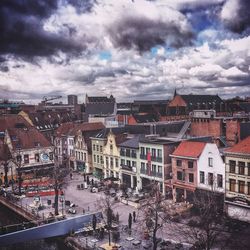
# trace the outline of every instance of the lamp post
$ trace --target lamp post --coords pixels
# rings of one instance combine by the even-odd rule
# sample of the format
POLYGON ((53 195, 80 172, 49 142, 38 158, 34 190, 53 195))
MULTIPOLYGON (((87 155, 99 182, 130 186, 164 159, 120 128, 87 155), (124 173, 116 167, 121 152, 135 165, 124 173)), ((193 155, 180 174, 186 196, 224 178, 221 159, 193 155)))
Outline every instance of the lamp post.
POLYGON ((19 196, 21 196, 21 188, 22 180, 21 175, 22 177, 21 168, 21 163, 22 159, 20 154, 20 150, 19 149, 17 157, 17 161, 18 171, 17 170, 18 174, 18 182, 19 196))

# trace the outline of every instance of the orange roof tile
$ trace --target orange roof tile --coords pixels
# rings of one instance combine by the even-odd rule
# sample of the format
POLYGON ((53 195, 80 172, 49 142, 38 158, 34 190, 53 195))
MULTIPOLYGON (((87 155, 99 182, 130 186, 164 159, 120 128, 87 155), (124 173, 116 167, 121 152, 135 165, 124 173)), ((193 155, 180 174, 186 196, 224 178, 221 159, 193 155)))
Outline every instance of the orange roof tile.
POLYGON ((176 148, 172 155, 177 156, 187 157, 198 158, 202 152, 206 144, 205 142, 201 142, 187 141, 182 141, 180 145, 176 148))
POLYGON ((240 153, 246 154, 250 154, 250 136, 248 136, 248 137, 232 147, 226 150, 225 151, 225 152, 240 153))

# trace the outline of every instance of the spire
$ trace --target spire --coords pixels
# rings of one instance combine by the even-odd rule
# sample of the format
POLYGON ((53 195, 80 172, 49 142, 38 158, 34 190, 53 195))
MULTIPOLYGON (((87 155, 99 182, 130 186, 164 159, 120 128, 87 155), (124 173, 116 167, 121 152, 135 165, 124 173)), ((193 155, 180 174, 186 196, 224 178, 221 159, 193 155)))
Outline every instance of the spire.
POLYGON ((174 98, 177 94, 178 95, 176 88, 175 87, 174 96, 174 98))

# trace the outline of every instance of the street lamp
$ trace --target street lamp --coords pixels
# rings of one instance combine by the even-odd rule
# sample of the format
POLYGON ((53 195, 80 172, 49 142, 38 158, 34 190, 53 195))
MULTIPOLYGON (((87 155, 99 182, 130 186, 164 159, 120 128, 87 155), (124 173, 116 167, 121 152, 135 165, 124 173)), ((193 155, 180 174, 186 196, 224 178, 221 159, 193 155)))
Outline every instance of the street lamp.
POLYGON ((20 151, 19 149, 17 156, 17 160, 18 172, 17 170, 18 174, 18 184, 19 192, 19 196, 21 196, 21 188, 22 180, 21 176, 22 176, 21 170, 21 166, 22 158, 20 152, 20 151))

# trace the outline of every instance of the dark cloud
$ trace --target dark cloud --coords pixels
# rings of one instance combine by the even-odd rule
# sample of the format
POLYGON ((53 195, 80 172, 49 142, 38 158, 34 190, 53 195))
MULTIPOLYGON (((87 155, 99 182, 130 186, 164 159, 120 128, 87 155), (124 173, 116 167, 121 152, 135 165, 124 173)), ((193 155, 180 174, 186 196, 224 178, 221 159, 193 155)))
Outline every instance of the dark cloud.
POLYGON ((4 72, 8 72, 9 70, 8 66, 1 66, 0 64, 0 71, 4 72))
POLYGON ((86 85, 90 85, 94 84, 94 83, 97 79, 98 78, 114 78, 118 76, 116 75, 124 75, 129 73, 126 70, 122 69, 114 69, 116 70, 110 69, 106 69, 104 70, 96 71, 92 71, 91 73, 83 75, 73 76, 75 77, 71 80, 76 81, 82 83, 86 85))
POLYGON ((86 12, 90 12, 92 9, 94 5, 95 3, 96 5, 96 0, 67 0, 67 2, 73 6, 74 6, 78 13, 86 12))
POLYGON ((113 24, 113 26, 109 28, 109 33, 111 37, 113 44, 117 47, 128 49, 134 48, 142 52, 146 51, 153 47, 157 45, 162 45, 167 44, 168 46, 178 48, 191 45, 194 35, 192 31, 181 31, 179 28, 177 23, 166 23, 162 21, 158 21, 150 20, 146 18, 134 17, 127 17, 113 24))
POLYGON ((32 59, 36 56, 50 56, 57 53, 59 51, 70 53, 77 53, 83 49, 83 45, 76 44, 70 36, 72 34, 72 30, 67 33, 69 34, 57 34, 46 31, 43 27, 43 21, 56 11, 58 5, 56 0, 41 0, 37 1, 29 0, 2 0, 0 3, 0 31, 1 35, 0 44, 0 55, 6 55, 10 54, 16 56, 28 59, 32 59))
MULTIPOLYGON (((241 33, 246 30, 250 28, 250 1, 248 0, 237 0, 238 8, 237 10, 233 9, 229 10, 233 13, 232 14, 233 17, 225 19, 223 19, 225 26, 235 33, 241 33), (236 11, 236 16, 235 14, 236 11)), ((226 2, 224 6, 225 7, 228 3, 226 2)), ((232 0, 228 0, 229 3, 232 0)))

